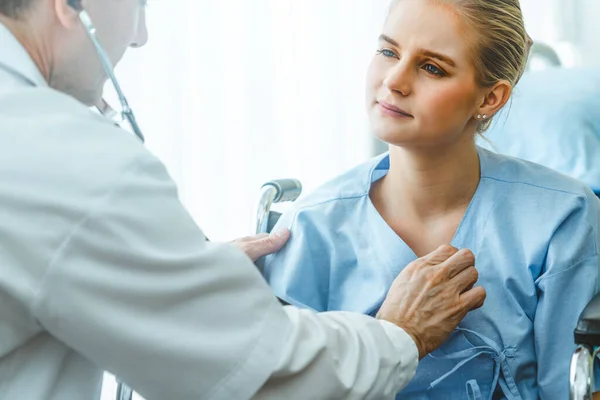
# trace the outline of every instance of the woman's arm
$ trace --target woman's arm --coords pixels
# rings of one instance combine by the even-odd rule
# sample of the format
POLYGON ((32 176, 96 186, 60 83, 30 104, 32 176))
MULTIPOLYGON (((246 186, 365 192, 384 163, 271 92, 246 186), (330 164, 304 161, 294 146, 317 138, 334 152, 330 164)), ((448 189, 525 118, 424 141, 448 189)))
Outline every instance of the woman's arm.
POLYGON ((573 334, 579 315, 598 290, 599 266, 598 247, 598 204, 596 199, 587 199, 586 203, 582 201, 569 212, 565 214, 549 242, 542 274, 536 281, 538 300, 534 322, 535 347, 537 358, 538 372, 539 396, 541 400, 563 398, 568 398, 569 363, 574 349, 573 334))

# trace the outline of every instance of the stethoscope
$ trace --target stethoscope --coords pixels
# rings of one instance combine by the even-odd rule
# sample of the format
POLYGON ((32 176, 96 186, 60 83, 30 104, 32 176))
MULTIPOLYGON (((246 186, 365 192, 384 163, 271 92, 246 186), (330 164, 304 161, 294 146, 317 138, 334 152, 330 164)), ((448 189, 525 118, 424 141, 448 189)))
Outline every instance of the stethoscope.
POLYGON ((137 122, 134 114, 126 98, 114 73, 114 68, 108 56, 99 41, 96 35, 96 29, 88 13, 78 4, 78 0, 68 0, 68 4, 79 13, 79 18, 85 29, 86 33, 93 45, 100 61, 106 73, 114 88, 121 106, 121 111, 117 113, 103 98, 100 104, 96 106, 101 114, 110 119, 115 123, 119 124, 126 120, 130 126, 133 132, 139 139, 143 143, 145 139, 143 134, 137 122))
MULTIPOLYGON (((87 11, 83 9, 77 0, 67 0, 68 5, 79 13, 79 18, 85 29, 87 35, 91 41, 106 73, 113 86, 121 105, 121 112, 114 111, 103 98, 100 104, 96 106, 100 113, 114 122, 118 125, 126 120, 129 124, 133 132, 142 143, 145 141, 144 136, 138 124, 131 108, 114 73, 114 68, 108 56, 99 41, 96 35, 96 29, 87 11)), ((117 385, 116 400, 131 400, 133 396, 133 390, 122 382, 117 379, 117 385)))

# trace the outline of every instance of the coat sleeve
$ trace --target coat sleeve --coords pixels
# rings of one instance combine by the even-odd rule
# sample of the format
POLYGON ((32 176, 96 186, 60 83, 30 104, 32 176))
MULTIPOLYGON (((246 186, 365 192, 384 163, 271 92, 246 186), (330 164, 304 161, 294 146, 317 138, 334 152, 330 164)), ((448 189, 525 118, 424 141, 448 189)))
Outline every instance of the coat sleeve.
POLYGON ((175 186, 161 164, 149 155, 135 159, 106 193, 98 193, 88 206, 89 210, 62 241, 50 262, 32 307, 32 315, 46 331, 100 367, 113 373, 148 399, 247 399, 253 397, 264 399, 326 399, 392 398, 413 376, 417 361, 417 350, 411 339, 397 327, 365 316, 343 313, 317 313, 279 305, 256 268, 243 253, 228 245, 209 243, 179 201, 175 186))

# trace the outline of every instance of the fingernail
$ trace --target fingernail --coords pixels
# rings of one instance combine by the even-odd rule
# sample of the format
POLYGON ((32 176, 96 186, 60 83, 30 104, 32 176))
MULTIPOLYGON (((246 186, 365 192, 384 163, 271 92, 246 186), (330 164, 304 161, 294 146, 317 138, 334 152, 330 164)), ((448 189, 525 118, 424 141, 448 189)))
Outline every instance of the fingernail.
POLYGON ((289 233, 289 230, 287 229, 281 229, 273 233, 274 236, 281 238, 287 237, 289 233))

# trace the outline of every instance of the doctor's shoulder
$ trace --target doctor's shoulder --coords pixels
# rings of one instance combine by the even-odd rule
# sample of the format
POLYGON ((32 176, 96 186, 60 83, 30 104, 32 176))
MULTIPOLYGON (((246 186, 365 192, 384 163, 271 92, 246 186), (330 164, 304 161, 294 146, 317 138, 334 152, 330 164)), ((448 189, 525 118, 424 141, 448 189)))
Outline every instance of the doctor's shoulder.
POLYGON ((160 164, 134 135, 118 127, 111 121, 69 96, 49 88, 31 87, 33 88, 20 88, 12 93, 0 93, 0 131, 3 150, 21 154, 32 161, 24 166, 24 169, 36 169, 37 173, 51 177, 62 174, 83 186, 99 186, 110 183, 126 170, 137 164, 160 164))

